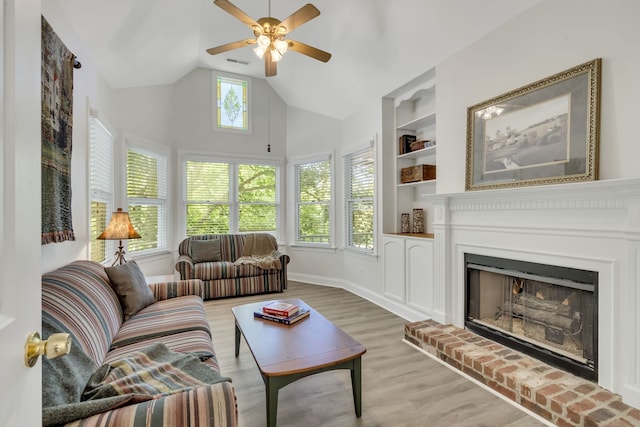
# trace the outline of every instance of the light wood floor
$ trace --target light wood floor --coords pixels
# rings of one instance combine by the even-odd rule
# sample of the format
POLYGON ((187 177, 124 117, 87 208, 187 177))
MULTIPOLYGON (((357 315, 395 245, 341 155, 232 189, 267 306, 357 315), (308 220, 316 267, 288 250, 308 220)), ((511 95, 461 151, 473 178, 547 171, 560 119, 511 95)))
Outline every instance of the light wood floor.
POLYGON ((456 426, 491 427, 504 426, 515 427, 544 426, 540 422, 401 341, 405 320, 345 290, 290 281, 289 288, 285 293, 227 299, 204 302, 213 333, 213 340, 222 373, 232 378, 237 394, 240 427, 262 427, 266 421, 264 386, 258 370, 245 342, 241 342, 239 358, 234 357, 234 321, 230 309, 234 306, 257 301, 289 297, 302 299, 366 347, 367 351, 362 360, 362 385, 363 391, 362 418, 355 418, 349 370, 332 371, 306 377, 281 389, 279 394, 278 427, 310 427, 319 426, 352 427, 456 426))

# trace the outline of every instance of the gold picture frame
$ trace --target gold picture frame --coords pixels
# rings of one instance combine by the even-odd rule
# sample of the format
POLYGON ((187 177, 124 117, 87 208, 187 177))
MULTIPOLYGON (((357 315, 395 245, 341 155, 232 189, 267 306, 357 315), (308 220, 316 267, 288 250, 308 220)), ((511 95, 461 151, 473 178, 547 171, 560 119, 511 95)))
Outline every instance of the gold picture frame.
POLYGON ((601 58, 590 61, 468 108, 467 119, 466 191, 598 180, 599 114, 601 70, 601 58))

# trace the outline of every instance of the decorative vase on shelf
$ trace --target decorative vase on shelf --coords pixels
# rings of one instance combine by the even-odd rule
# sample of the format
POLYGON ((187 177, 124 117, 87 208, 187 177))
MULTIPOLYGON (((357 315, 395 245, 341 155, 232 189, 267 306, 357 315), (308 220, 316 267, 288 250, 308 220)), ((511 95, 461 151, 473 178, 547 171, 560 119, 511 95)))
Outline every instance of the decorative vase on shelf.
POLYGON ((413 232, 416 233, 424 233, 424 213, 423 209, 413 209, 413 232))
POLYGON ((410 231, 410 214, 408 213, 402 213, 401 216, 401 233, 409 233, 410 231))

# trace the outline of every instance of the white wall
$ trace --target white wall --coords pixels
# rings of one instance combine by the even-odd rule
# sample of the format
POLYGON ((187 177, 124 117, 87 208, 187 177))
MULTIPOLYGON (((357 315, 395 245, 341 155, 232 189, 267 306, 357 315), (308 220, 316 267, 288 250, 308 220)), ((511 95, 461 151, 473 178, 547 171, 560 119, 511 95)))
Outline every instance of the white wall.
MULTIPOLYGON (((295 158, 330 152, 334 153, 334 172, 335 181, 334 206, 335 210, 334 237, 336 249, 329 250, 289 247, 287 251, 292 259, 288 272, 291 279, 323 284, 342 286, 370 299, 375 299, 382 291, 382 269, 379 256, 364 255, 344 249, 344 167, 343 156, 357 149, 367 146, 371 140, 375 140, 378 165, 382 166, 381 151, 381 131, 382 103, 378 101, 341 122, 337 120, 292 107, 288 108, 287 131, 287 148, 289 163, 295 158)), ((293 219, 295 215, 294 206, 288 206, 290 244, 295 237, 293 219)), ((289 200, 295 201, 293 177, 289 177, 288 186, 289 200)), ((377 174, 378 184, 383 179, 381 166, 377 174)), ((381 219, 382 209, 379 202, 377 214, 381 219)))
POLYGON ((174 117, 172 136, 175 149, 205 152, 258 155, 269 157, 286 156, 286 105, 264 79, 236 76, 242 79, 251 79, 252 133, 248 135, 217 131, 212 131, 213 104, 211 96, 215 96, 212 69, 197 68, 174 84, 174 117), (267 144, 271 144, 271 153, 267 152, 267 144))
POLYGON ((518 88, 598 57, 603 58, 601 99, 600 178, 607 179, 638 176, 637 159, 640 155, 640 146, 637 142, 637 105, 640 98, 640 56, 637 52, 637 44, 640 39, 640 28, 637 24, 637 18, 640 14, 640 2, 633 0, 596 1, 570 0, 557 1, 547 0, 534 6, 527 11, 453 56, 437 66, 437 87, 438 193, 464 192, 466 139, 466 121, 467 107, 518 88))
MULTIPOLYGON (((342 142, 342 121, 293 107, 287 107, 287 145, 287 198, 290 202, 286 208, 286 225, 288 238, 286 252, 291 256, 291 261, 288 267, 288 273, 290 278, 311 283, 319 283, 341 285, 343 276, 343 258, 340 250, 333 249, 303 248, 292 246, 295 241, 296 232, 295 227, 295 186, 292 161, 296 159, 323 154, 331 154, 333 161, 335 174, 334 174, 336 189, 342 188, 342 178, 338 168, 339 153, 342 142)), ((339 247, 336 239, 340 238, 342 228, 335 226, 333 238, 335 247, 339 247)), ((334 203, 334 218, 339 217, 339 205, 334 203)))

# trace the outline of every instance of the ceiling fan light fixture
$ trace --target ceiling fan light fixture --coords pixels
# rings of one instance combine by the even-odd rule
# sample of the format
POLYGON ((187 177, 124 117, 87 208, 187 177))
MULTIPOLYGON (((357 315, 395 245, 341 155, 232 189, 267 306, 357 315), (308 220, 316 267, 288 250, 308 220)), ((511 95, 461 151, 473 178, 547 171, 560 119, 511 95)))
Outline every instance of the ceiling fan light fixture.
POLYGON ((277 48, 272 48, 271 51, 271 57, 273 62, 277 62, 281 60, 283 56, 282 55, 277 48))
POLYGON ((281 55, 283 55, 287 52, 288 46, 288 42, 282 39, 278 39, 273 42, 273 45, 281 55))
POLYGON ((260 46, 257 46, 257 47, 253 49, 254 53, 262 60, 267 49, 260 46))
POLYGON ((260 35, 257 39, 257 42, 258 46, 266 50, 267 48, 271 43, 271 42, 270 38, 264 35, 260 35))

